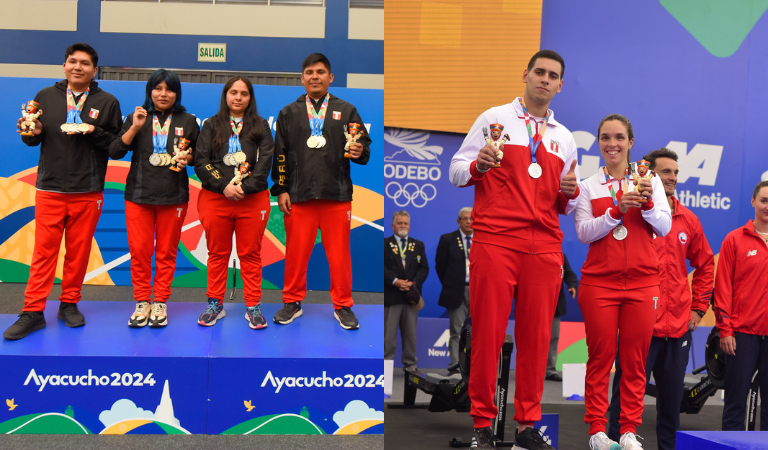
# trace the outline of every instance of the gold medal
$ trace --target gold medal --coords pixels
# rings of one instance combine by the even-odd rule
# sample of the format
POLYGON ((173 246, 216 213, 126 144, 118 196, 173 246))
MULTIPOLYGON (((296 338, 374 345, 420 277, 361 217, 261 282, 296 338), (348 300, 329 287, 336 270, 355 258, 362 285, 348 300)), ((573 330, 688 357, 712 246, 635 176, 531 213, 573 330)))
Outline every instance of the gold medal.
POLYGON ((318 139, 318 143, 317 148, 321 148, 325 146, 326 144, 326 140, 323 136, 319 136, 318 139))
POLYGON ((246 162, 247 157, 246 156, 244 152, 241 151, 237 151, 239 152, 234 153, 234 159, 236 162, 238 164, 246 162))
POLYGON ((151 165, 155 166, 159 166, 161 161, 161 159, 160 154, 156 153, 154 153, 149 157, 149 161, 151 165))
POLYGON ((313 135, 309 139, 308 137, 307 143, 308 147, 313 148, 317 148, 318 146, 318 141, 317 137, 313 135))
POLYGON ((89 125, 85 123, 80 123, 76 125, 76 130, 79 132, 84 133, 89 131, 90 129, 89 125))
POLYGON ((65 123, 60 126, 61 131, 64 132, 68 132, 68 124, 65 123))

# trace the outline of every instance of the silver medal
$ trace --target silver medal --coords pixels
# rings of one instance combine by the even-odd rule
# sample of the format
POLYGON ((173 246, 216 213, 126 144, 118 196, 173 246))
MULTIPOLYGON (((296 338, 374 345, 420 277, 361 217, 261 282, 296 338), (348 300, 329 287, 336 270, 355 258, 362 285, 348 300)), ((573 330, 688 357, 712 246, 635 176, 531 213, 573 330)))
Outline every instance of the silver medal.
POLYGON ((528 172, 531 177, 535 179, 539 178, 542 174, 542 170, 541 166, 534 162, 530 164, 528 168, 528 172))
POLYGON ((151 165, 155 166, 159 166, 161 159, 160 155, 158 153, 154 153, 149 157, 149 161, 151 165))
POLYGON ((228 166, 232 166, 231 159, 232 154, 230 152, 223 157, 223 162, 228 166))
POLYGON ((162 166, 166 166, 171 164, 172 158, 168 153, 165 153, 161 155, 163 159, 162 164, 162 166))
POLYGON ((613 231, 613 236, 615 239, 620 241, 623 240, 627 237, 628 232, 626 228, 622 225, 621 224, 614 228, 613 231))
POLYGON ((317 148, 318 146, 318 139, 317 137, 313 135, 308 138, 307 143, 308 147, 313 148, 317 148))
POLYGON ((326 140, 323 136, 319 136, 318 139, 318 143, 317 148, 321 148, 325 146, 326 144, 326 140))

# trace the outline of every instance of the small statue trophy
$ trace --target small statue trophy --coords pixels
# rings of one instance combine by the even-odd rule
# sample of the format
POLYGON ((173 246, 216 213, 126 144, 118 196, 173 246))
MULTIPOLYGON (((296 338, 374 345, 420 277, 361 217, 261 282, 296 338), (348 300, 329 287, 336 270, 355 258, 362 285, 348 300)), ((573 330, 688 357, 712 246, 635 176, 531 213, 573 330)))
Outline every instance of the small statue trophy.
POLYGON ((490 124, 491 130, 491 134, 489 138, 487 128, 482 128, 486 143, 493 146, 496 151, 496 163, 491 167, 496 168, 502 167, 500 164, 503 157, 503 149, 505 142, 509 141, 509 136, 505 134, 503 139, 501 133, 503 132, 504 126, 498 123, 490 124))
POLYGON ((178 167, 178 161, 185 158, 192 151, 188 147, 190 141, 185 138, 177 138, 174 143, 174 155, 171 160, 171 164, 169 169, 179 173, 182 169, 178 167))
MULTIPOLYGON (((630 163, 631 170, 633 175, 635 187, 634 190, 636 192, 640 192, 640 185, 639 187, 640 180, 646 179, 650 181, 650 179, 656 174, 650 170, 650 162, 643 159, 635 163, 630 163)), ((644 199, 638 200, 641 203, 647 203, 647 198, 642 198, 644 199)))
POLYGON ((248 177, 252 174, 249 170, 251 166, 246 162, 238 164, 238 165, 235 169, 235 174, 234 178, 229 183, 235 185, 239 185, 242 183, 243 179, 248 177))
POLYGON ((35 129, 35 120, 39 118, 43 111, 39 109, 39 103, 32 100, 27 103, 22 105, 22 114, 23 120, 21 124, 21 136, 31 136, 35 135, 31 132, 35 129))
POLYGON ((345 150, 344 157, 347 158, 351 158, 351 155, 349 151, 350 147, 357 143, 358 139, 363 136, 364 132, 360 131, 360 124, 356 123, 349 123, 349 125, 344 127, 345 131, 345 136, 347 140, 344 149, 345 150))

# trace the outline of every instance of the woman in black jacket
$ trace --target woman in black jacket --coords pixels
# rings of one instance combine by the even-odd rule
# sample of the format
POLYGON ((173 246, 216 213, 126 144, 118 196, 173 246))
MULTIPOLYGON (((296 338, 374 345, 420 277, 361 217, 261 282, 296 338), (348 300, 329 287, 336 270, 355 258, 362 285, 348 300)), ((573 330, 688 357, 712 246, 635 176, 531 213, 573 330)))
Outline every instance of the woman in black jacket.
POLYGON ((272 162, 274 143, 268 122, 258 115, 252 83, 246 78, 234 77, 225 84, 218 113, 204 122, 201 132, 195 157, 195 170, 203 186, 197 203, 201 222, 205 230, 208 252, 207 270, 208 276, 208 306, 197 322, 202 326, 213 326, 219 318, 224 317, 223 302, 228 271, 228 262, 232 249, 232 234, 236 234, 237 254, 240 261, 246 307, 245 317, 253 330, 267 327, 260 305, 262 273, 261 258, 262 239, 269 219, 270 203, 267 181, 272 162))
POLYGON ((131 278, 137 303, 128 323, 129 327, 162 327, 168 324, 166 301, 170 297, 181 230, 187 211, 189 196, 188 179, 186 168, 191 156, 175 158, 176 150, 190 151, 195 145, 200 130, 195 118, 181 105, 181 85, 178 77, 174 72, 161 69, 153 73, 147 82, 145 102, 128 116, 117 139, 112 142, 109 150, 111 159, 120 159, 132 150, 131 165, 127 178, 124 198, 128 240, 131 257, 131 278), (151 281, 152 277, 151 258, 155 253, 154 302, 150 309, 151 281))

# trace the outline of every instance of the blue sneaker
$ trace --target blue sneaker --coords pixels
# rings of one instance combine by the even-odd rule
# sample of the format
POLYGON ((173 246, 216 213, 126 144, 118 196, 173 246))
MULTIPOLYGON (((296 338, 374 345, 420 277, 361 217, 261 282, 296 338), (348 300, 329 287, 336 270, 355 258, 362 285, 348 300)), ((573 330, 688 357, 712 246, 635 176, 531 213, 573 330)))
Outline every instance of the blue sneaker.
POLYGON ((245 316, 246 320, 248 320, 250 328, 255 329, 262 329, 267 327, 267 322, 263 315, 261 311, 261 304, 256 305, 251 307, 246 307, 246 312, 245 316))
POLYGON ((203 314, 198 318, 198 324, 204 326, 213 326, 217 321, 225 316, 225 312, 222 305, 219 304, 219 300, 215 299, 209 298, 207 307, 203 314))

